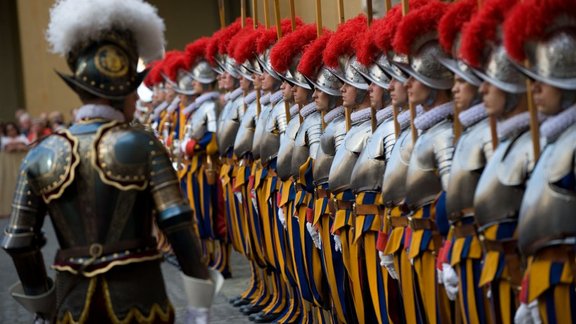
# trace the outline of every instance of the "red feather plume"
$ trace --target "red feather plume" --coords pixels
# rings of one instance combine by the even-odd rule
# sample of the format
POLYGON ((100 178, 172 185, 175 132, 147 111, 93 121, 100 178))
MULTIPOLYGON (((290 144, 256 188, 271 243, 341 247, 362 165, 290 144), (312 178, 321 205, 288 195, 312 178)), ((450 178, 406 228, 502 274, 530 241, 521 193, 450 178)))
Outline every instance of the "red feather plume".
POLYGON ((460 53, 465 61, 474 67, 480 67, 488 46, 492 44, 502 42, 498 37, 498 31, 511 9, 516 5, 517 0, 488 0, 483 4, 478 13, 468 24, 462 36, 462 41, 460 53))
POLYGON ((249 34, 251 34, 254 30, 254 29, 253 25, 246 25, 243 29, 238 32, 230 41, 227 47, 226 53, 231 57, 232 57, 233 59, 236 48, 244 37, 249 34))
POLYGON ((151 88, 157 83, 162 81, 162 77, 160 73, 162 67, 161 65, 161 61, 154 61, 150 63, 147 65, 148 72, 143 82, 147 86, 145 87, 151 88))
POLYGON ((439 40, 440 44, 447 53, 452 54, 452 49, 458 33, 461 33, 465 24, 470 20, 477 10, 477 0, 460 0, 449 7, 448 9, 441 19, 438 26, 439 40))
POLYGON ((432 0, 428 4, 408 13, 402 20, 399 25, 393 43, 394 50, 399 53, 410 55, 411 54, 412 46, 420 37, 431 32, 436 32, 437 30, 438 23, 443 14, 448 9, 449 4, 441 2, 437 0, 432 0))
POLYGON ((322 64, 322 53, 325 49, 326 45, 334 33, 331 31, 326 30, 320 37, 315 40, 308 46, 304 52, 297 68, 297 70, 305 76, 309 78, 315 78, 318 71, 322 64))
POLYGON ((186 58, 186 62, 185 69, 189 70, 191 66, 201 59, 205 58, 207 44, 211 41, 209 37, 202 37, 187 45, 185 49, 186 58))
MULTIPOLYGON (((234 22, 222 30, 222 32, 219 36, 218 45, 218 53, 222 55, 227 53, 227 49, 228 45, 235 35, 242 30, 241 24, 241 18, 237 18, 234 22)), ((246 26, 252 26, 253 22, 249 16, 246 20, 246 26)))
POLYGON ((365 66, 368 66, 372 64, 376 58, 381 52, 375 43, 375 34, 376 30, 380 28, 380 26, 386 22, 384 17, 380 19, 376 20, 375 19, 369 29, 361 35, 361 36, 356 53, 358 61, 365 66))
POLYGON ((338 67, 340 56, 350 56, 354 55, 359 41, 358 35, 364 33, 367 29, 367 18, 363 15, 358 15, 357 17, 350 19, 339 26, 334 35, 330 39, 323 53, 323 61, 326 66, 333 68, 338 67))
POLYGON ((291 66, 293 59, 304 51, 306 46, 314 40, 317 36, 316 24, 309 24, 298 28, 293 32, 280 39, 272 48, 270 54, 270 59, 273 69, 283 74, 291 66))
MULTIPOLYGON (((257 41, 257 53, 261 54, 277 42, 277 31, 276 26, 272 26, 263 32, 260 36, 257 41)), ((280 24, 283 37, 292 32, 291 25, 291 19, 283 19, 280 24)), ((296 20, 296 26, 297 28, 303 25, 303 21, 297 17, 296 20)))
POLYGON ((233 52, 229 52, 234 60, 238 63, 241 64, 250 59, 256 54, 256 42, 257 40, 265 30, 264 27, 259 27, 258 29, 249 31, 241 35, 238 35, 237 43, 234 48, 233 52))
POLYGON ((166 75, 170 80, 175 82, 177 81, 178 71, 181 69, 186 69, 187 62, 186 53, 178 51, 173 55, 171 55, 164 65, 165 66, 164 70, 166 75))
MULTIPOLYGON (((401 4, 397 4, 390 10, 384 18, 384 22, 376 26, 374 34, 374 40, 375 44, 381 51, 386 52, 393 50, 392 44, 398 27, 402 19, 402 11, 401 4)), ((409 2, 410 10, 416 10, 424 5, 428 3, 428 0, 413 0, 409 2)))
MULTIPOLYGON (((555 20, 559 17, 570 17, 572 21, 576 20, 576 6, 573 2, 564 0, 553 0, 541 1, 527 0, 515 6, 513 10, 508 14, 504 26, 504 44, 507 51, 514 60, 523 61, 526 57, 524 50, 525 43, 530 40, 534 40, 545 37, 547 33, 551 32, 550 27, 555 25, 555 20)), ((572 28, 576 29, 573 24, 572 22, 572 28)))

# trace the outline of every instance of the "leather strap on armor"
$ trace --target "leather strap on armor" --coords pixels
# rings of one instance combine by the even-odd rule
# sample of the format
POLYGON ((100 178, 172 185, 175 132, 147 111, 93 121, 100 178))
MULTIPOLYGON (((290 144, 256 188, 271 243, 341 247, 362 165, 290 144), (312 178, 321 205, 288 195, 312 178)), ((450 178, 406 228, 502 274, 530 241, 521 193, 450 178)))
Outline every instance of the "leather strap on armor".
POLYGON ((336 200, 336 209, 339 210, 352 210, 354 205, 354 203, 350 201, 348 201, 336 200))
POLYGON ((62 262, 69 258, 90 257, 97 257, 134 249, 148 247, 155 247, 157 243, 154 238, 150 237, 151 238, 144 239, 126 240, 104 245, 96 243, 92 244, 89 246, 73 247, 71 248, 58 250, 55 258, 57 262, 62 262))
POLYGON ((473 224, 462 224, 460 225, 454 225, 453 232, 455 238, 463 238, 477 234, 476 233, 476 226, 473 224))
POLYGON ((408 217, 403 216, 399 217, 396 217, 388 216, 388 218, 387 218, 390 225, 394 228, 399 227, 404 227, 402 228, 408 227, 409 223, 408 217))
POLYGON ((380 215, 382 214, 384 210, 378 205, 361 205, 358 204, 354 205, 354 214, 357 215, 368 215, 372 214, 376 215, 380 215))
POLYGON ((326 190, 322 188, 316 188, 316 197, 319 198, 328 198, 329 196, 329 192, 326 190))
POLYGON ((433 220, 426 218, 423 219, 419 218, 408 218, 408 222, 410 227, 413 231, 422 230, 436 230, 436 225, 433 220))
POLYGON ((518 250, 518 241, 516 240, 499 241, 495 240, 484 239, 483 244, 487 251, 499 252, 504 254, 504 259, 507 266, 510 277, 509 280, 511 284, 517 288, 521 286, 522 280, 522 274, 523 274, 519 251, 518 250))

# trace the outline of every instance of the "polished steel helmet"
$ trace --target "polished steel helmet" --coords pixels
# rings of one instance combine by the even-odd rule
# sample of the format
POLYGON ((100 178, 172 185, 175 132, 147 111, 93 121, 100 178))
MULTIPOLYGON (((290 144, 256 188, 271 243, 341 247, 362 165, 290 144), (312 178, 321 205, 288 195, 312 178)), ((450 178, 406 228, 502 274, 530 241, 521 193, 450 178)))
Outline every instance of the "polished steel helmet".
POLYGON ((387 73, 393 78, 399 82, 403 84, 408 80, 409 76, 400 69, 396 64, 408 64, 409 62, 408 56, 401 54, 397 54, 393 52, 389 52, 388 57, 390 58, 385 61, 377 61, 376 63, 387 73))
POLYGON ((205 60, 200 60, 192 67, 189 73, 194 80, 201 83, 206 84, 213 83, 216 79, 216 74, 209 63, 205 60))
POLYGON ((408 74, 429 87, 434 89, 447 90, 451 88, 453 84, 453 74, 439 62, 438 58, 446 56, 445 55, 438 42, 437 38, 433 37, 421 42, 422 45, 417 48, 409 58, 409 64, 403 63, 396 63, 398 67, 408 74))
POLYGON ((323 92, 332 96, 341 96, 340 89, 343 85, 339 78, 336 77, 335 74, 325 67, 323 65, 318 71, 317 75, 315 79, 309 78, 304 76, 308 82, 316 88, 323 92))
POLYGON ((490 83, 504 91, 516 94, 526 92, 526 78, 509 58, 503 46, 501 45, 493 46, 483 65, 482 69, 474 69, 474 72, 483 80, 490 83))
POLYGON ((390 84, 390 78, 380 66, 382 65, 389 64, 387 58, 385 54, 380 54, 374 63, 369 66, 365 69, 359 69, 357 70, 367 81, 375 84, 384 89, 388 89, 390 84), (382 63, 378 64, 378 62, 379 61, 382 63))
POLYGON ((238 79, 240 75, 239 70, 239 68, 234 59, 228 56, 229 55, 224 55, 222 59, 221 60, 217 60, 218 64, 222 70, 226 72, 236 79, 238 79))
POLYGON ((459 55, 459 51, 461 43, 461 34, 459 33, 454 42, 451 50, 452 54, 452 58, 445 56, 441 56, 437 57, 438 61, 445 67, 462 78, 467 82, 477 87, 481 85, 482 81, 474 72, 472 68, 461 60, 456 59, 459 55))
POLYGON ((270 49, 267 49, 264 53, 259 55, 256 57, 262 71, 263 72, 265 71, 277 80, 282 81, 282 79, 278 73, 274 70, 270 61, 270 49))
POLYGON ((358 61, 355 55, 346 60, 346 62, 344 66, 343 73, 340 73, 337 69, 333 72, 335 76, 339 78, 341 81, 361 90, 367 90, 369 86, 365 79, 359 71, 366 74, 368 73, 367 68, 358 61))
POLYGON ((520 70, 531 78, 564 90, 576 90, 576 37, 575 33, 564 30, 556 32, 537 42, 527 45, 527 51, 530 69, 520 64, 514 63, 520 70))
POLYGON ((175 88, 174 86, 174 91, 178 93, 188 95, 192 95, 196 94, 193 85, 194 79, 190 73, 182 69, 178 71, 177 82, 175 88))

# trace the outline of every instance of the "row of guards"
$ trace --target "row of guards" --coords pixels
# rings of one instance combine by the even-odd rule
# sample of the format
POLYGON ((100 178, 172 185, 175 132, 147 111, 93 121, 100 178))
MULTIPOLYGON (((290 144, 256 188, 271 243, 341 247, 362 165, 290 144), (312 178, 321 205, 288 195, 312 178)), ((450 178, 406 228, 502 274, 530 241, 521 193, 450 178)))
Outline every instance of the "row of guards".
POLYGON ((279 1, 274 1, 275 26, 270 26, 269 3, 264 0, 264 25, 259 22, 256 11, 247 19, 244 1, 241 18, 211 35, 191 42, 184 51, 169 51, 163 60, 152 63, 145 84, 154 91, 153 106, 148 122, 171 154, 180 182, 192 208, 207 263, 228 277, 231 247, 249 259, 252 276, 248 289, 231 302, 256 322, 365 323, 569 323, 576 321, 575 265, 576 189, 574 157, 576 129, 576 6, 568 0, 461 0, 451 3, 434 0, 405 0, 393 7, 387 0, 385 16, 373 20, 371 0, 366 14, 344 21, 343 2, 338 0, 340 22, 335 32, 323 27, 319 0, 315 24, 305 24, 297 17, 291 0, 291 19, 280 20, 279 1))

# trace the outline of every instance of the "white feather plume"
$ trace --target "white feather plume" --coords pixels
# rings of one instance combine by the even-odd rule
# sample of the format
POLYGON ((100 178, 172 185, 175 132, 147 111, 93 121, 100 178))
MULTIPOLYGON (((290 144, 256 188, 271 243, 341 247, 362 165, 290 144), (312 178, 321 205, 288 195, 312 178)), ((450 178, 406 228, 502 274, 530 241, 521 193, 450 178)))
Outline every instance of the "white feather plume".
POLYGON ((165 24, 163 20, 158 16, 156 8, 141 0, 57 0, 50 12, 50 21, 46 34, 46 38, 51 47, 51 51, 64 57, 79 43, 98 39, 102 32, 109 30, 113 27, 131 31, 137 44, 139 56, 147 63, 163 56, 165 42, 164 37, 165 24))

